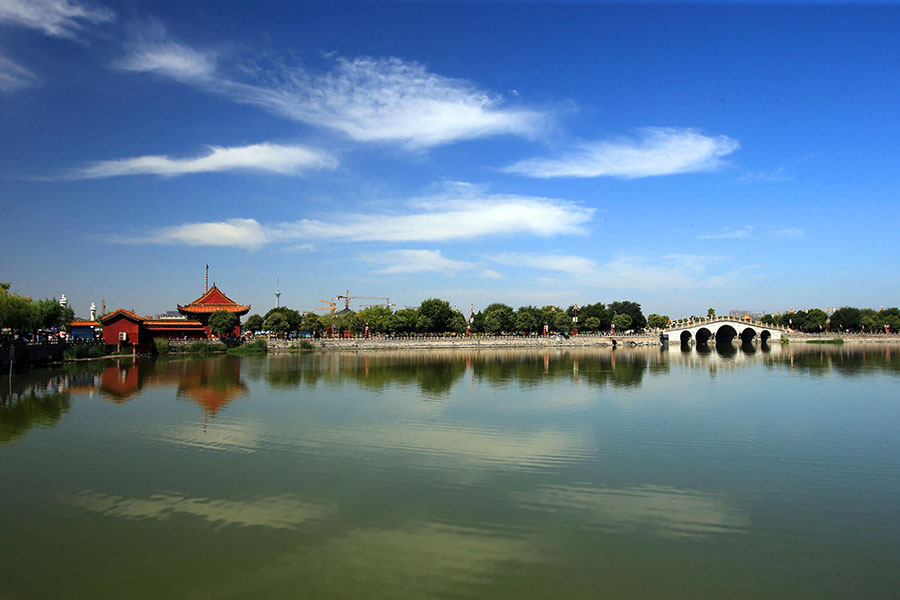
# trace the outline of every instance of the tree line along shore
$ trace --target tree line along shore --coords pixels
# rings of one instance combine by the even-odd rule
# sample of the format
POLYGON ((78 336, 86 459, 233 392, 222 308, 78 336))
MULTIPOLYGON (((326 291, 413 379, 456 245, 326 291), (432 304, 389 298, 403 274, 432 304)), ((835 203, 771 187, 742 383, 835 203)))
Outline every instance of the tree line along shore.
MULTIPOLYGON (((497 335, 559 332, 612 333, 655 331, 667 327, 672 321, 667 315, 653 314, 645 316, 639 303, 627 300, 560 307, 549 305, 512 307, 499 301, 477 311, 471 308, 468 315, 441 298, 429 298, 416 307, 393 310, 387 306, 373 306, 357 311, 347 309, 333 313, 302 312, 286 307, 273 308, 263 315, 251 314, 244 321, 243 330, 255 333, 268 332, 281 336, 300 331, 316 336, 373 334, 394 335, 464 333, 497 335)), ((895 307, 877 310, 869 308, 843 307, 830 312, 817 308, 785 313, 767 314, 760 319, 764 323, 801 332, 894 333, 900 331, 900 309, 895 307)), ((8 335, 63 328, 75 318, 74 312, 54 299, 35 300, 11 292, 9 283, 0 283, 0 331, 8 335)), ((238 319, 230 313, 214 314, 209 319, 213 332, 230 330, 238 319)), ((710 307, 706 316, 715 316, 715 310, 710 307)))

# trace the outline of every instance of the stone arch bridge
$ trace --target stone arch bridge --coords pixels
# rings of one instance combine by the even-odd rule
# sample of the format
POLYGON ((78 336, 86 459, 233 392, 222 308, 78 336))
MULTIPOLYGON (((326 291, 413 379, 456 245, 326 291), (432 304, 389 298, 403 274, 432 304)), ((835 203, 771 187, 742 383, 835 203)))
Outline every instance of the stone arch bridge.
POLYGON ((669 342, 687 344, 693 342, 698 344, 717 343, 730 343, 737 337, 741 343, 749 343, 755 340, 763 342, 780 341, 786 329, 770 326, 759 322, 727 317, 717 317, 719 318, 686 320, 674 322, 670 327, 663 330, 664 334, 668 335, 669 342))

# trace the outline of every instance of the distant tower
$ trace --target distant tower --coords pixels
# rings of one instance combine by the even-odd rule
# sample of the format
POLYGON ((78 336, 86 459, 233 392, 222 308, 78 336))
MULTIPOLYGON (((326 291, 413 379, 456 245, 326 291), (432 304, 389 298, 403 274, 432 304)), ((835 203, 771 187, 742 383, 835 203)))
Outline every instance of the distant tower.
POLYGON ((66 297, 65 293, 61 293, 60 299, 59 301, 59 305, 65 308, 66 307, 68 306, 68 301, 66 297))
POLYGON ((276 290, 275 294, 276 298, 276 307, 280 308, 280 298, 281 294, 280 289, 280 275, 276 273, 276 290))
POLYGON ((90 320, 95 322, 96 318, 96 307, 94 302, 92 302, 90 306, 90 320))

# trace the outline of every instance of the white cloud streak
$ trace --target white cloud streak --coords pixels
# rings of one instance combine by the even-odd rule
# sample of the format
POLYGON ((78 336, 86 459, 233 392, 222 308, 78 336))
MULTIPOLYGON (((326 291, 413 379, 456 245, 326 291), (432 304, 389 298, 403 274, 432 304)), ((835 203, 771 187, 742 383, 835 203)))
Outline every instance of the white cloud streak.
POLYGON ((336 158, 324 152, 301 146, 285 146, 274 144, 262 143, 246 146, 229 148, 210 146, 207 154, 201 157, 178 159, 165 156, 145 156, 98 162, 64 175, 62 179, 89 179, 148 174, 171 176, 198 173, 240 170, 253 170, 288 175, 296 174, 306 169, 334 169, 338 162, 336 158))
POLYGON ((440 250, 397 250, 364 257, 368 261, 387 265, 377 272, 384 274, 402 274, 428 272, 439 272, 452 273, 471 268, 476 265, 469 262, 453 260, 443 257, 440 250))
POLYGON ((775 229, 769 228, 759 233, 753 225, 746 225, 736 229, 730 228, 726 228, 720 233, 698 235, 697 238, 702 240, 711 239, 758 239, 764 237, 799 239, 805 237, 805 230, 798 228, 775 229))
POLYGON ((70 0, 0 0, 0 23, 7 23, 38 30, 49 36, 71 38, 81 31, 85 22, 95 24, 115 20, 115 14, 109 9, 70 0))
POLYGON ((746 266, 717 273, 712 267, 725 261, 724 257, 705 255, 671 254, 653 259, 631 255, 620 255, 602 263, 589 258, 575 255, 524 253, 503 253, 487 258, 497 263, 513 267, 521 267, 565 274, 569 277, 577 277, 578 282, 585 286, 648 291, 657 291, 661 289, 698 289, 726 287, 736 282, 739 277, 746 277, 746 272, 753 267, 746 266))
POLYGON ((754 228, 752 225, 748 225, 735 229, 727 229, 721 233, 711 234, 704 234, 697 236, 697 239, 748 239, 754 236, 754 228))
POLYGON ((594 210, 569 202, 546 198, 485 193, 475 186, 457 185, 449 193, 409 201, 409 211, 400 214, 346 213, 328 220, 307 219, 264 225, 252 218, 238 218, 220 222, 192 223, 160 229, 145 235, 127 239, 116 238, 117 242, 228 246, 255 248, 274 243, 309 243, 319 241, 344 242, 443 242, 487 236, 526 235, 546 237, 563 234, 572 235, 585 234, 584 226, 592 217, 594 210))
POLYGON ((41 79, 34 73, 10 59, 0 55, 0 92, 11 92, 16 91, 37 85, 41 83, 41 79))
POLYGON ((152 21, 137 30, 128 46, 128 54, 111 65, 115 68, 133 72, 152 73, 184 83, 200 84, 205 82, 211 84, 217 67, 218 57, 215 52, 198 50, 172 40, 163 25, 156 21, 152 21))
POLYGON ((424 65, 396 58, 337 58, 330 71, 316 72, 300 67, 291 69, 282 66, 241 70, 242 75, 253 74, 253 80, 231 77, 218 69, 216 54, 193 49, 169 39, 161 27, 157 26, 136 36, 127 55, 113 66, 130 71, 154 73, 197 86, 209 92, 222 95, 236 102, 254 105, 294 121, 338 131, 355 141, 396 143, 411 149, 423 149, 463 140, 501 134, 531 136, 543 127, 544 117, 537 112, 503 108, 504 99, 477 88, 473 83, 432 73, 424 65))
POLYGON ((739 142, 726 136, 709 137, 693 129, 669 127, 665 128, 650 127, 639 130, 637 138, 612 141, 601 141, 585 144, 559 158, 535 158, 522 161, 505 168, 506 172, 538 178, 573 177, 588 178, 608 176, 628 179, 714 170, 720 166, 722 157, 729 155, 739 148, 739 142))
POLYGON ((297 121, 340 131, 352 139, 364 142, 397 142, 412 148, 426 148, 461 140, 500 134, 531 135, 539 126, 541 118, 537 113, 523 110, 505 110, 501 108, 502 98, 478 89, 470 82, 449 78, 429 72, 423 65, 394 58, 360 58, 351 59, 337 58, 333 71, 317 75, 301 69, 282 73, 279 84, 266 86, 232 83, 223 87, 223 91, 240 101, 257 105, 297 121))

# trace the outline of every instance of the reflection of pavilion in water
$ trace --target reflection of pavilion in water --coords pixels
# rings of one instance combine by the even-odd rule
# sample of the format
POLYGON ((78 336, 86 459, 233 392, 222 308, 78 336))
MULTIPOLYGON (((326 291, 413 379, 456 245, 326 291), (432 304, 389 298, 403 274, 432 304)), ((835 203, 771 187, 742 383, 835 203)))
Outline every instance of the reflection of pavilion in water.
POLYGON ((123 403, 131 399, 144 389, 150 387, 177 385, 176 397, 189 399, 201 407, 204 418, 213 417, 230 402, 246 394, 247 390, 240 377, 240 360, 225 358, 163 362, 137 361, 133 364, 108 366, 100 375, 100 395, 116 403, 123 403))

